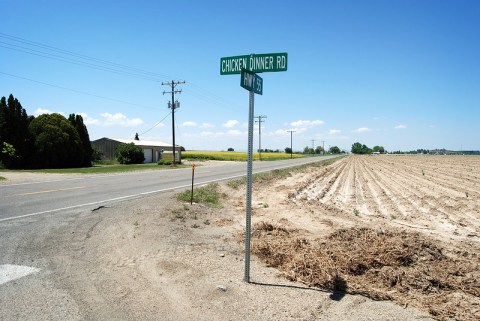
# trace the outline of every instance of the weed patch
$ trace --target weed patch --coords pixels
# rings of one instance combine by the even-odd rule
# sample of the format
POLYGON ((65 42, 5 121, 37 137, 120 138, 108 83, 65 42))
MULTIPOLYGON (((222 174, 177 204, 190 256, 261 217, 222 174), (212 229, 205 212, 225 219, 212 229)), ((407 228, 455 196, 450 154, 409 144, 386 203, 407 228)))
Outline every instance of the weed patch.
MULTIPOLYGON (((222 196, 219 190, 219 186, 216 182, 205 186, 194 189, 193 196, 193 202, 198 203, 205 204, 212 207, 217 208, 221 207, 221 203, 220 201, 222 196)), ((187 190, 177 195, 177 199, 184 202, 190 202, 191 196, 191 190, 187 190)))

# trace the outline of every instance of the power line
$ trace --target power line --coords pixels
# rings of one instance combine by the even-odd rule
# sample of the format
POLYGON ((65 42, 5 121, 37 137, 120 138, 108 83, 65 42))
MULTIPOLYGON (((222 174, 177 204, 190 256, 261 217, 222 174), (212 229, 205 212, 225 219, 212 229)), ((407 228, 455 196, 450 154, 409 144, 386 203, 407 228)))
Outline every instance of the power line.
MULTIPOLYGON (((41 57, 55 60, 93 69, 117 74, 152 81, 158 82, 160 81, 156 78, 121 70, 90 63, 72 59, 67 57, 63 57, 58 55, 51 54, 36 50, 15 45, 7 44, 9 46, 1 45, 0 46, 1 47, 33 55, 41 57), (7 47, 12 46, 16 47, 18 48, 7 47)), ((1 43, 5 44, 4 42, 0 42, 1 43)))
POLYGON ((131 76, 159 82, 160 78, 168 77, 168 75, 153 72, 134 67, 129 66, 85 55, 62 49, 38 42, 32 41, 0 32, 0 38, 1 38, 28 46, 27 47, 12 43, 0 42, 11 47, 4 46, 0 46, 5 48, 43 57, 70 63, 87 67, 131 76), (28 47, 39 48, 49 51, 48 52, 37 50, 28 47))
POLYGON ((156 109, 155 107, 144 105, 139 104, 126 101, 99 95, 87 92, 69 88, 37 80, 12 74, 0 71, 0 73, 6 75, 17 78, 52 87, 69 91, 85 95, 112 101, 121 103, 134 106, 151 109, 156 109))
MULTIPOLYGON (((0 39, 5 40, 0 42, 0 47, 44 58, 71 64, 78 66, 135 78, 149 81, 158 82, 163 78, 171 78, 171 76, 121 64, 85 55, 43 43, 34 41, 0 32, 0 39)), ((212 103, 216 105, 226 106, 230 108, 233 106, 243 108, 236 103, 229 101, 218 95, 193 83, 188 83, 188 88, 193 91, 193 95, 202 100, 208 103, 212 103)))
POLYGON ((171 112, 170 111, 167 115, 154 125, 154 126, 147 130, 142 133, 138 134, 140 135, 143 135, 147 133, 158 126, 159 124, 169 116, 171 112))
POLYGON ((240 109, 244 109, 242 108, 244 107, 237 103, 227 100, 223 97, 219 96, 212 92, 195 84, 196 83, 192 83, 188 82, 190 83, 186 85, 188 89, 192 90, 197 96, 205 98, 209 100, 201 99, 204 101, 208 103, 212 102, 217 105, 222 105, 230 108, 233 106, 237 107, 240 109))

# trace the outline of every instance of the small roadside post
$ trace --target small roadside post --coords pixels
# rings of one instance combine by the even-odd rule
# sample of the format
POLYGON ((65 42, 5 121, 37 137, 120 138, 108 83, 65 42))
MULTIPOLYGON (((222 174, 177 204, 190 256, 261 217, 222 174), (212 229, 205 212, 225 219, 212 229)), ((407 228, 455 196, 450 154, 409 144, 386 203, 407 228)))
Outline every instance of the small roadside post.
POLYGON ((254 118, 254 93, 263 95, 263 79, 256 73, 287 71, 288 57, 288 53, 273 53, 269 54, 255 54, 239 56, 225 57, 220 59, 220 75, 241 74, 240 86, 249 91, 248 138, 247 178, 246 197, 246 218, 245 241, 245 268, 244 281, 250 284, 250 249, 251 227, 251 207, 252 185, 253 140, 254 118))
POLYGON ((195 164, 192 164, 192 176, 191 193, 191 198, 190 202, 191 206, 193 204, 193 200, 194 186, 194 178, 195 168, 195 164))

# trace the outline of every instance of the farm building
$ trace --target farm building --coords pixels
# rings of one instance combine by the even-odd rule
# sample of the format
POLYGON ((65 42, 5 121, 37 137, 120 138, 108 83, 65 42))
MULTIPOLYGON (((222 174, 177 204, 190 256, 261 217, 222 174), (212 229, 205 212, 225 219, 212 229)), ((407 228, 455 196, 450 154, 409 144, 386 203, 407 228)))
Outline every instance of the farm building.
MULTIPOLYGON (((145 158, 144 163, 148 163, 157 162, 161 159, 172 159, 172 145, 164 142, 156 141, 125 140, 123 139, 111 139, 105 137, 97 140, 91 141, 91 147, 99 150, 103 155, 103 159, 108 160, 115 160, 115 149, 121 144, 127 144, 132 143, 142 148, 145 158)), ((177 162, 181 161, 181 146, 176 145, 175 152, 177 162)))

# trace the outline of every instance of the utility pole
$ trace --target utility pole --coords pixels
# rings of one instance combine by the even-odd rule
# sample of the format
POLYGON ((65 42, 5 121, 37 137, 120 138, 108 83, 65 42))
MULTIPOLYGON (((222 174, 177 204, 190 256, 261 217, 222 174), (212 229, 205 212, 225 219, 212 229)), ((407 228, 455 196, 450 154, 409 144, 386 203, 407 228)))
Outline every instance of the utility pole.
POLYGON ((172 166, 176 168, 175 143, 175 123, 174 119, 175 109, 179 108, 180 104, 177 99, 177 101, 176 102, 174 96, 177 92, 178 94, 182 92, 182 90, 176 90, 175 87, 180 84, 185 84, 185 81, 178 81, 176 82, 172 80, 171 82, 162 82, 162 85, 170 86, 171 87, 171 91, 163 91, 163 95, 167 93, 171 93, 172 96, 171 103, 168 104, 168 108, 172 108, 172 151, 173 159, 172 166))
POLYGON ((263 115, 259 115, 261 116, 256 116, 253 118, 259 118, 257 119, 259 120, 254 122, 259 124, 259 160, 261 160, 261 123, 266 121, 262 120, 262 118, 267 118, 267 116, 263 115))
POLYGON ((313 152, 315 149, 314 143, 316 141, 314 139, 310 140, 312 141, 312 146, 313 152))
POLYGON ((289 130, 286 132, 289 132, 291 137, 290 144, 291 142, 290 146, 291 154, 291 160, 293 157, 293 151, 292 140, 292 136, 293 132, 297 132, 294 130, 289 130))
POLYGON ((322 152, 323 156, 325 153, 324 145, 325 141, 322 141, 322 152))

